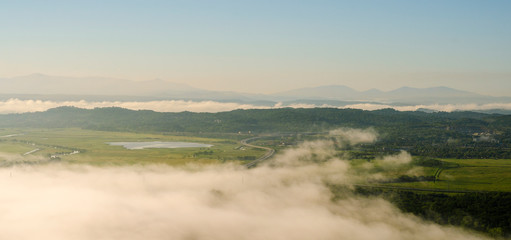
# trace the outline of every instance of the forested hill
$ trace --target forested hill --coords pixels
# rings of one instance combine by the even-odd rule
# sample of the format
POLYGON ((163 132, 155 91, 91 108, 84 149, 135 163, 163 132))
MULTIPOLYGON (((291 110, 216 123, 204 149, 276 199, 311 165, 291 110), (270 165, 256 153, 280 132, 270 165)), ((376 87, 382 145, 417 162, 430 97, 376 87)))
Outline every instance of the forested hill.
POLYGON ((479 132, 501 130, 509 130, 511 126, 511 115, 492 115, 470 112, 435 113, 415 112, 401 112, 390 109, 371 111, 352 109, 320 108, 306 109, 295 109, 291 108, 273 109, 238 110, 216 113, 194 113, 190 112, 170 113, 164 113, 145 110, 137 111, 119 108, 98 108, 90 110, 71 107, 59 107, 43 112, 16 114, 0 115, 0 127, 42 127, 46 128, 65 127, 75 127, 87 129, 119 131, 147 131, 170 132, 243 132, 250 131, 254 133, 275 132, 294 132, 323 131, 340 127, 352 127, 363 128, 367 127, 386 128, 390 127, 403 128, 411 127, 415 128, 454 129, 465 132, 479 132))

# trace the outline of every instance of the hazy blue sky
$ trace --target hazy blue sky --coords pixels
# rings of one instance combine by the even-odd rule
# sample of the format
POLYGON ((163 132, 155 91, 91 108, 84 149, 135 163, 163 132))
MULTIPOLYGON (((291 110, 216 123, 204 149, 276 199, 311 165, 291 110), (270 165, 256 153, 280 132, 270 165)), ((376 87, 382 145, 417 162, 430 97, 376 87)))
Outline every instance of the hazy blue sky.
POLYGON ((267 93, 294 88, 333 84, 342 84, 361 90, 372 88, 391 89, 403 86, 425 87, 441 85, 496 95, 511 95, 511 1, 460 0, 348 1, 333 0, 289 1, 246 1, 242 0, 220 1, 152 1, 148 0, 132 1, 74 1, 6 0, 0 2, 0 77, 11 77, 36 73, 66 76, 99 76, 143 80, 158 78, 213 90, 230 90, 267 93))

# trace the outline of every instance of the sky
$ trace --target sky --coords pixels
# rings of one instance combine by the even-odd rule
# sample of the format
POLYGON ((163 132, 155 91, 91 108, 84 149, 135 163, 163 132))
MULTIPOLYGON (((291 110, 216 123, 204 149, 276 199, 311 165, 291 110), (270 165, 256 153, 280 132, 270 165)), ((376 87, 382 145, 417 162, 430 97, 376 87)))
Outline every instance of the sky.
POLYGON ((0 2, 0 79, 39 73, 60 76, 81 77, 96 76, 137 80, 162 79, 210 90, 233 91, 253 93, 270 93, 297 88, 325 85, 344 85, 360 90, 374 88, 389 90, 404 86, 419 87, 446 86, 469 91, 498 96, 511 96, 511 1, 448 0, 414 1, 363 1, 315 0, 249 1, 241 0, 193 1, 109 0, 69 1, 8 0, 0 2))

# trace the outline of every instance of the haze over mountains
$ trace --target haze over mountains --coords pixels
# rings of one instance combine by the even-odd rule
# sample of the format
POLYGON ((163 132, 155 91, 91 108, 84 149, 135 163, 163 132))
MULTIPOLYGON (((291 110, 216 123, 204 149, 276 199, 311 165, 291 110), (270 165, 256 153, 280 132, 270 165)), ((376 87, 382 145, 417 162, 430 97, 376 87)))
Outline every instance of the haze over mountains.
MULTIPOLYGON (((488 96, 446 87, 417 88, 403 87, 389 91, 374 89, 359 91, 343 85, 335 85, 296 89, 270 94, 252 94, 235 92, 213 91, 192 87, 185 84, 175 83, 159 79, 144 81, 135 81, 97 77, 84 77, 80 78, 51 76, 39 74, 10 78, 0 78, 0 101, 4 101, 5 108, 0 112, 13 112, 38 111, 62 104, 45 103, 36 107, 27 107, 27 102, 12 102, 13 99, 25 101, 31 100, 54 101, 79 101, 100 102, 109 101, 126 102, 173 101, 175 106, 176 100, 181 101, 179 108, 166 109, 168 104, 159 104, 159 108, 149 107, 149 109, 167 111, 180 110, 187 111, 190 102, 182 102, 187 101, 194 102, 194 107, 189 110, 202 111, 223 110, 243 108, 298 107, 334 107, 357 108, 371 110, 391 107, 400 110, 432 109, 436 111, 471 110, 486 111, 496 109, 511 110, 511 97, 500 97, 488 96), (197 106, 195 102, 213 101, 220 103, 236 103, 226 106, 216 106, 212 108, 209 102, 207 110, 197 106), (21 104, 25 110, 17 111, 21 104)), ((131 109, 145 108, 147 104, 134 107, 115 104, 100 105, 94 104, 89 107, 114 106, 127 107, 131 109)), ((70 103, 66 104, 81 107, 85 104, 70 103)))
POLYGON ((477 103, 481 104, 493 102, 511 102, 511 97, 492 97, 446 87, 419 88, 403 87, 390 91, 383 91, 376 89, 372 89, 365 91, 359 91, 343 85, 320 86, 309 88, 302 88, 270 94, 250 94, 244 93, 211 91, 192 87, 185 84, 171 82, 159 79, 144 81, 134 81, 119 79, 96 77, 85 77, 77 78, 71 77, 51 76, 40 74, 29 75, 11 78, 0 78, 0 94, 3 99, 7 96, 24 97, 31 95, 43 95, 47 97, 54 95, 67 96, 71 99, 73 95, 101 98, 106 97, 124 97, 129 100, 144 98, 148 100, 169 99, 204 100, 217 100, 226 101, 230 100, 247 101, 294 101, 301 100, 348 101, 399 103, 429 104, 434 103, 442 104, 455 103, 477 103))
POLYGON ((302 88, 274 94, 274 95, 282 98, 297 99, 301 98, 310 99, 350 100, 351 101, 368 101, 390 103, 400 103, 429 104, 436 103, 440 104, 465 103, 469 102, 474 103, 488 103, 498 101, 510 101, 511 98, 486 96, 474 93, 446 87, 417 88, 407 87, 403 87, 389 91, 383 91, 376 89, 372 89, 365 91, 358 91, 343 85, 333 85, 329 86, 324 86, 309 88, 302 88))
POLYGON ((200 90, 184 84, 173 83, 158 79, 140 82, 121 79, 106 78, 98 77, 90 77, 76 78, 56 76, 51 76, 40 74, 31 74, 33 75, 23 76, 5 79, 0 79, 0 91, 4 94, 8 93, 17 94, 33 94, 56 95, 93 95, 116 96, 158 96, 164 94, 176 92, 191 92, 200 90))

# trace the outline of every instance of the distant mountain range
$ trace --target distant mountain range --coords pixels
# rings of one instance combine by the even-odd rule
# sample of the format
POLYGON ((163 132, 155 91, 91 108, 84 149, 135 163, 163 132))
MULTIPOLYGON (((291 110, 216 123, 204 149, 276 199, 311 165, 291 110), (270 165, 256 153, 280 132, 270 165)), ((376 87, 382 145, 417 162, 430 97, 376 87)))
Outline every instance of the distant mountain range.
POLYGON ((365 91, 358 91, 343 85, 332 85, 328 86, 322 86, 310 88, 303 88, 272 94, 275 98, 279 98, 287 100, 300 99, 333 100, 388 103, 417 104, 449 104, 472 103, 482 104, 498 102, 511 102, 511 97, 493 97, 446 87, 417 88, 407 87, 403 87, 390 91, 383 91, 376 89, 372 89, 365 91))
POLYGON ((52 76, 40 74, 33 74, 26 76, 0 79, 0 99, 16 98, 25 99, 56 100, 89 100, 106 101, 110 100, 123 101, 168 100, 208 100, 250 103, 270 106, 278 102, 298 104, 308 104, 340 106, 357 103, 414 104, 464 104, 471 103, 475 104, 500 103, 511 103, 511 97, 493 97, 446 87, 419 88, 403 87, 390 91, 383 91, 376 89, 364 91, 358 91, 344 85, 335 85, 296 89, 272 94, 248 94, 244 93, 212 91, 191 87, 185 84, 173 83, 158 79, 147 81, 135 81, 96 77, 87 77, 79 78, 52 76))

